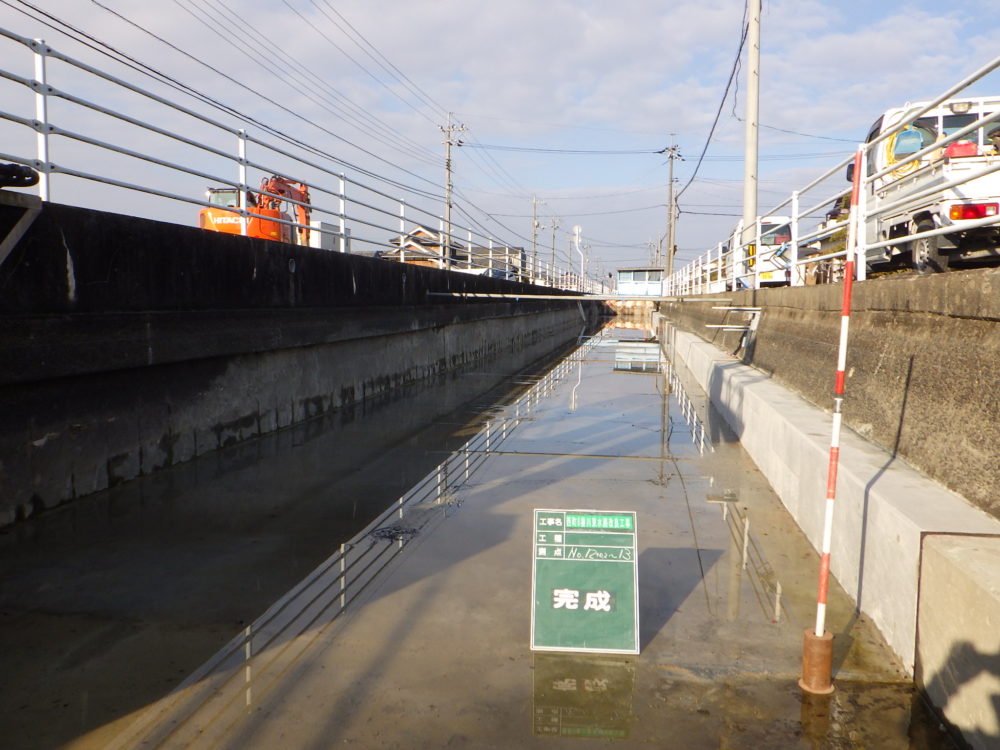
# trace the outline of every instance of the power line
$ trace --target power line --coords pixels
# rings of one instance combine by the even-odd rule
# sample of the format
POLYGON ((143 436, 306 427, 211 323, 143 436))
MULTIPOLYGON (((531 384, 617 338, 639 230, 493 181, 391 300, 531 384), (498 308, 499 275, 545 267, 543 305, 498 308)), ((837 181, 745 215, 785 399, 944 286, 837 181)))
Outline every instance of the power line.
POLYGON ((596 150, 574 149, 559 149, 535 147, 526 147, 506 145, 484 144, 474 143, 476 144, 463 144, 468 148, 472 148, 499 151, 521 152, 576 155, 625 155, 654 154, 661 153, 661 150, 596 150))
MULTIPOLYGON (((652 205, 634 208, 594 212, 579 213, 575 212, 566 212, 566 216, 573 217, 580 217, 631 213, 655 209, 661 209, 665 207, 665 204, 656 204, 652 205)), ((530 218, 530 215, 493 214, 491 215, 507 218, 530 218)), ((553 213, 549 215, 540 215, 539 218, 551 218, 555 216, 553 213)))
MULTIPOLYGON (((387 72, 408 89, 418 98, 435 108, 442 114, 447 114, 447 109, 435 100, 393 63, 336 9, 331 4, 328 0, 323 0, 325 5, 369 48, 374 52, 377 58, 361 46, 358 42, 344 31, 345 35, 387 72)), ((343 32, 344 28, 331 19, 330 19, 343 32)), ((311 0, 315 7, 315 0, 311 0)))
MULTIPOLYGON (((374 139, 405 155, 430 165, 437 165, 434 154, 413 140, 407 145, 402 145, 408 138, 355 104, 347 97, 293 57, 279 48, 274 48, 269 51, 285 65, 279 66, 268 66, 260 59, 259 48, 254 48, 238 40, 234 32, 219 23, 211 14, 208 20, 181 4, 181 0, 174 0, 175 4, 253 63, 283 83, 293 85, 302 96, 374 139), (324 91, 340 100, 334 101, 324 96, 324 91), (388 138, 377 130, 390 133, 388 138), (313 94, 314 87, 318 93, 313 94)), ((269 44, 269 39, 250 24, 244 24, 240 27, 243 32, 250 30, 261 43, 269 44)), ((221 0, 211 0, 220 11, 228 12, 234 19, 239 15, 221 0)), ((198 0, 186 0, 193 4, 198 0)), ((211 13, 211 9, 201 11, 211 13)))
MULTIPOLYGON (((759 127, 794 135, 810 138, 857 144, 857 139, 847 139, 806 133, 777 127, 764 124, 760 124, 759 127)), ((737 119, 742 122, 742 119, 737 116, 737 119)))
POLYGON ((316 26, 307 19, 293 6, 286 0, 280 1, 300 18, 306 26, 311 28, 332 46, 340 52, 377 83, 417 114, 426 119, 431 123, 436 125, 434 120, 400 95, 377 76, 373 73, 316 26))
MULTIPOLYGON (((89 0, 94 4, 140 31, 153 38, 191 60, 298 119, 311 125, 326 134, 393 168, 437 187, 436 183, 416 173, 399 166, 371 151, 345 138, 312 120, 270 98, 203 61, 142 26, 96 0, 89 0)), ((162 77, 172 81, 205 101, 210 101, 216 106, 243 119, 304 147, 314 149, 303 142, 263 123, 254 118, 218 101, 205 96, 154 68, 131 58, 103 42, 98 42, 108 48, 162 77)), ((383 181, 416 192, 421 192, 350 163, 330 154, 324 155, 336 162, 383 181)), ((24 0, 17 0, 49 18, 56 18, 41 11, 24 0)))
POLYGON ((713 136, 734 79, 749 30, 749 25, 746 20, 746 8, 744 14, 744 19, 739 47, 721 100, 707 138, 692 174, 685 186, 679 191, 676 197, 680 198, 694 180, 697 175, 713 136))

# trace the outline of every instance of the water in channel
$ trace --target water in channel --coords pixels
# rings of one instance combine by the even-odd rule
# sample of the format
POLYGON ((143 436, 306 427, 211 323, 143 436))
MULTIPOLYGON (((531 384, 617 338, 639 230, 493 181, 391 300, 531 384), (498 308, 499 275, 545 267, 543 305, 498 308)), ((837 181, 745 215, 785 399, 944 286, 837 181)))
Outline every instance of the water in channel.
POLYGON ((216 748, 436 747, 505 748, 579 743, 696 748, 951 748, 950 742, 921 703, 880 636, 839 589, 831 593, 829 621, 836 635, 834 695, 805 699, 797 686, 801 636, 813 616, 817 557, 732 434, 684 372, 669 365, 642 327, 611 327, 585 338, 570 355, 506 380, 490 372, 465 372, 192 463, 24 523, 0 535, 0 642, 4 655, 0 736, 17 748, 211 747, 216 748), (630 656, 529 651, 533 513, 536 508, 599 509, 637 513, 640 655, 630 656))

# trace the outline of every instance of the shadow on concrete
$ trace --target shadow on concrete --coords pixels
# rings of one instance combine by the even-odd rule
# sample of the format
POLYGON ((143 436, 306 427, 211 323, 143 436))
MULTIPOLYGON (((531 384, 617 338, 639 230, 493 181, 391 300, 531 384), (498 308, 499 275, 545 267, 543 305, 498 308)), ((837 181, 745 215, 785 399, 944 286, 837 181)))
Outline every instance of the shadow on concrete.
POLYGON ((452 373, 229 448, 57 509, 0 532, 0 644, 7 655, 0 693, 20 696, 0 711, 0 733, 21 748, 50 748, 85 734, 160 698, 167 689, 211 657, 232 637, 438 464, 442 454, 458 447, 481 426, 482 419, 467 403, 505 403, 525 391, 524 379, 544 375, 566 352, 562 350, 509 376, 510 362, 500 362, 493 373, 473 370, 452 373), (52 716, 47 707, 55 701, 63 707, 64 720, 52 716))
POLYGON ((710 569, 723 554, 723 550, 687 548, 648 548, 641 553, 638 560, 640 639, 640 650, 645 649, 683 603, 704 581, 704 572, 710 569))
MULTIPOLYGON (((953 645, 940 669, 928 677, 922 674, 922 665, 918 665, 918 683, 922 689, 924 700, 933 705, 934 701, 944 700, 944 705, 932 708, 944 725, 948 727, 956 739, 977 750, 1000 747, 1000 732, 986 729, 981 726, 962 727, 948 720, 942 713, 946 710, 951 698, 959 693, 963 686, 985 675, 1000 679, 1000 652, 982 652, 970 641, 960 641, 953 645)), ((995 728, 1000 723, 1000 692, 994 693, 987 698, 984 691, 983 700, 988 700, 992 711, 992 723, 995 728)))
POLYGON ((862 518, 859 547, 858 586, 855 597, 856 607, 855 615, 847 627, 852 627, 863 607, 864 572, 865 572, 871 492, 882 476, 886 473, 897 458, 906 412, 914 364, 914 356, 910 355, 902 393, 902 398, 893 446, 888 460, 879 469, 866 484, 863 497, 862 518))

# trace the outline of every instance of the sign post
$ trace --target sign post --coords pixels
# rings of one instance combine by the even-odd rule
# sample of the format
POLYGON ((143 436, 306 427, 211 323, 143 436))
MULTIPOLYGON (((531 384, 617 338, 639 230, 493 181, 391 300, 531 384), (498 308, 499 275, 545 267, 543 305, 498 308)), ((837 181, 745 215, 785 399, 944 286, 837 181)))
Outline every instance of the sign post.
POLYGON ((533 542, 532 613, 531 649, 540 651, 589 652, 639 654, 636 534, 635 512, 583 510, 551 510, 535 509, 534 513, 533 542))

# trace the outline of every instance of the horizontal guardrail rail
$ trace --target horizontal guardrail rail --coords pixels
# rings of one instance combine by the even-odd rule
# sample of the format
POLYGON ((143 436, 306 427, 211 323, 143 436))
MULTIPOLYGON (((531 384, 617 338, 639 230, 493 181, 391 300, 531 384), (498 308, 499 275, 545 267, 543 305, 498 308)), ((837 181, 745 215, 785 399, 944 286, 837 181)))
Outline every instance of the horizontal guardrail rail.
MULTIPOLYGON (((870 265, 918 254, 912 264, 920 270, 926 270, 916 243, 985 227, 1000 226, 1000 211, 991 216, 962 220, 960 226, 925 218, 926 224, 910 222, 904 231, 888 233, 879 221, 895 219, 896 213, 917 201, 925 201, 1000 171, 1000 149, 985 142, 986 127, 1000 121, 1000 111, 979 112, 973 120, 909 154, 904 154, 881 169, 868 169, 877 151, 900 133, 974 83, 1000 67, 999 56, 928 102, 905 113, 896 124, 856 147, 862 152, 861 199, 859 203, 859 240, 855 259, 856 279, 865 279, 870 265), (946 158, 958 163, 963 157, 944 154, 949 145, 973 137, 977 156, 992 155, 983 166, 914 189, 898 188, 899 195, 889 195, 896 185, 885 178, 905 172, 932 169, 946 158), (879 237, 876 228, 888 235, 879 237)), ((852 154, 760 216, 746 231, 738 224, 727 238, 680 268, 664 281, 664 296, 687 296, 772 286, 842 281, 846 255, 847 205, 850 188, 845 181, 835 185, 854 158, 852 154)), ((972 98, 995 105, 1000 96, 972 98)))
POLYGON ((444 189, 430 182, 425 190, 357 167, 368 179, 347 175, 344 162, 329 152, 260 122, 249 122, 235 110, 151 74, 143 86, 62 53, 45 43, 0 27, 0 43, 6 47, 0 57, 0 160, 31 167, 39 173, 38 194, 44 202, 64 190, 79 205, 189 224, 198 222, 196 210, 211 209, 235 217, 232 226, 245 236, 252 221, 270 222, 298 243, 329 250, 367 254, 387 259, 589 293, 604 292, 604 283, 550 263, 509 242, 491 236, 482 225, 466 226, 443 219, 444 189), (308 190, 308 198, 269 190, 265 182, 274 175, 308 190), (203 193, 207 187, 232 191, 240 197, 231 206, 213 202, 203 193), (279 215, 263 214, 247 196, 280 203, 279 215), (33 64, 33 77, 15 71, 18 47, 33 64), (188 104, 178 100, 178 94, 192 98, 188 104), (192 211, 187 217, 176 203, 192 211), (307 211, 307 222, 296 213, 307 211))

